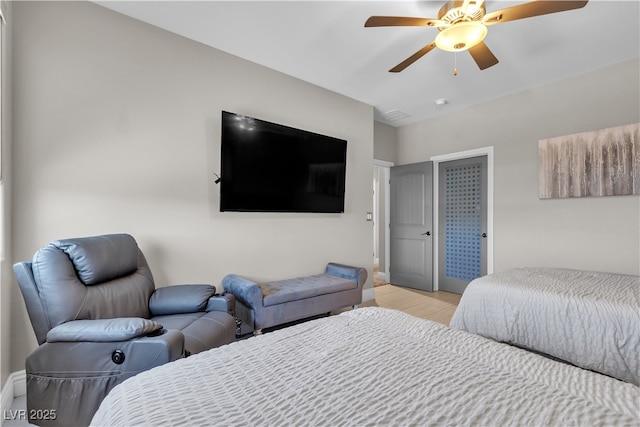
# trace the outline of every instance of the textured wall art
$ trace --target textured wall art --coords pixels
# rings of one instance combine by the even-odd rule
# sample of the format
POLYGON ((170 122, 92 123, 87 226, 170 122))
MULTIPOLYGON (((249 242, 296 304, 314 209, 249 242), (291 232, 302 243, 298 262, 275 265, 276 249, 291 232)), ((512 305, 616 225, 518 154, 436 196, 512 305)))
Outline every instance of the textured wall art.
POLYGON ((540 199, 622 195, 640 195, 640 123, 542 140, 539 141, 539 195, 540 199))

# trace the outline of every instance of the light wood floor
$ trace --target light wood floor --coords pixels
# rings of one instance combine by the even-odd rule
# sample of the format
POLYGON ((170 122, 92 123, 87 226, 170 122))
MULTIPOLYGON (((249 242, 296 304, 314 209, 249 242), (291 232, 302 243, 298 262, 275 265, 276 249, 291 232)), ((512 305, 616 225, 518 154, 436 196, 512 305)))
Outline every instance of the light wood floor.
POLYGON ((388 284, 374 287, 375 297, 375 301, 369 301, 365 302, 360 306, 377 306, 394 309, 405 312, 414 316, 434 321, 448 325, 453 314, 460 300, 461 295, 456 294, 443 291, 429 292, 396 286, 392 284, 388 284))

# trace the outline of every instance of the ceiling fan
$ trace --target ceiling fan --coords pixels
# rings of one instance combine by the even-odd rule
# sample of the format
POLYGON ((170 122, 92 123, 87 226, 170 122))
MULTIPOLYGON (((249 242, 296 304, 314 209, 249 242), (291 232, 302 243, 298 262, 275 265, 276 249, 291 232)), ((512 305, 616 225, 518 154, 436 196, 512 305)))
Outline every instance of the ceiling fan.
MULTIPOLYGON (((446 51, 457 52, 467 50, 482 71, 500 62, 483 41, 487 33, 487 26, 525 18, 582 8, 587 4, 588 0, 578 1, 563 1, 559 0, 543 1, 535 0, 522 4, 487 13, 484 4, 484 0, 449 0, 439 10, 437 19, 408 17, 384 16, 371 16, 365 23, 365 27, 406 26, 427 27, 436 27, 439 32, 432 43, 427 45, 388 71, 399 73, 436 47, 446 51)), ((454 68, 454 74, 458 73, 454 68)))

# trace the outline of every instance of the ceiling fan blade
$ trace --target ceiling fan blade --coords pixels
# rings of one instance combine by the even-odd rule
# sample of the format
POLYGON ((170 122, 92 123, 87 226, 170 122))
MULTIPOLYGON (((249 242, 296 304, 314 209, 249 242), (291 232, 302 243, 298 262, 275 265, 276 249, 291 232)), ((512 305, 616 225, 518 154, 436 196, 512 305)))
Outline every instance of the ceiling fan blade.
POLYGON ((499 61, 483 41, 468 50, 469 52, 480 69, 483 70, 497 64, 499 61))
POLYGON ((484 17, 482 21, 486 25, 490 25, 526 18, 559 12, 577 9, 584 7, 588 2, 588 0, 576 1, 552 0, 553 1, 535 0, 527 3, 511 7, 488 13, 484 17))
POLYGON ((399 64, 393 68, 388 71, 396 73, 402 71, 409 66, 436 47, 435 42, 432 43, 424 47, 420 50, 399 64))
POLYGON ((408 26, 431 27, 449 26, 444 21, 428 18, 401 17, 389 16, 371 16, 365 23, 365 27, 397 26, 408 26))

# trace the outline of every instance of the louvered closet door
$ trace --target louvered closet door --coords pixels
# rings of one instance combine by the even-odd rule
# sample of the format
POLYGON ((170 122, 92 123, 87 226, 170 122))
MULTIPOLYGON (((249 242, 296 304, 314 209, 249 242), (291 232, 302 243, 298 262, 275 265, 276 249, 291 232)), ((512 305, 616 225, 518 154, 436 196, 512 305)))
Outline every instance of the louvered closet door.
POLYGON ((438 211, 439 215, 438 258, 438 289, 461 294, 471 280, 486 274, 487 266, 487 156, 470 158, 439 163, 439 177, 438 190, 439 194, 438 211))

